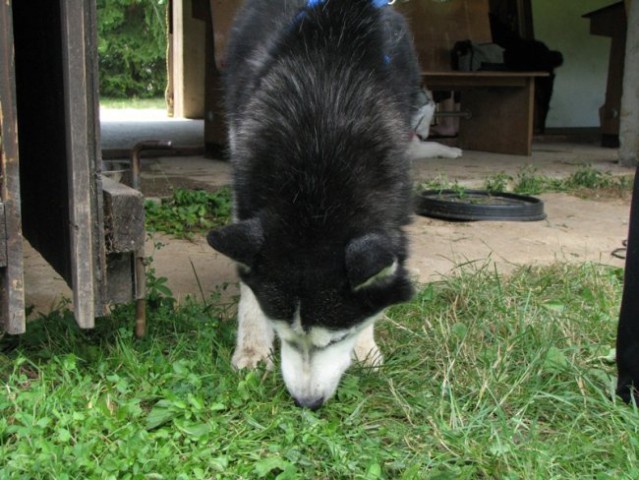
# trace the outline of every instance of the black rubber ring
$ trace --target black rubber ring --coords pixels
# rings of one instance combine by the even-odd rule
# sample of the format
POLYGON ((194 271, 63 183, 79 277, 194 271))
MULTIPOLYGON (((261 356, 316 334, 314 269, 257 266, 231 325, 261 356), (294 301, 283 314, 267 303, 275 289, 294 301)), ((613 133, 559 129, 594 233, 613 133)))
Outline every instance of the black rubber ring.
POLYGON ((543 201, 535 197, 510 193, 491 193, 487 191, 475 190, 428 190, 417 193, 415 201, 415 211, 420 215, 447 220, 468 221, 490 220, 497 221, 539 221, 546 218, 543 201))

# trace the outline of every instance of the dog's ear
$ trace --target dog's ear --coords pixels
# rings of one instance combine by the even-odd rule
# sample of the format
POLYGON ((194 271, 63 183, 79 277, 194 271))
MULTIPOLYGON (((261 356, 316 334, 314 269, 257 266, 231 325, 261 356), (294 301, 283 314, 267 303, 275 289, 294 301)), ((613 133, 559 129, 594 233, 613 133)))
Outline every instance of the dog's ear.
POLYGON ((207 238, 209 245, 216 250, 248 268, 252 266, 256 256, 263 246, 264 240, 264 234, 261 222, 257 217, 252 219, 244 220, 209 232, 207 238))
POLYGON ((375 233, 371 233, 350 241, 346 248, 346 264, 347 274, 351 287, 355 291, 383 284, 394 276, 398 268, 397 258, 394 254, 391 241, 388 237, 375 233))

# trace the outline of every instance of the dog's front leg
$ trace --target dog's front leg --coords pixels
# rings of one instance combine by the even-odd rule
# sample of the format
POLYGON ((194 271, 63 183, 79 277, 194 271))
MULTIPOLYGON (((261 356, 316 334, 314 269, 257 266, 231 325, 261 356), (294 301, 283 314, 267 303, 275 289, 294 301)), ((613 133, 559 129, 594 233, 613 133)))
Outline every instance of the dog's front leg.
POLYGON ((238 328, 236 348, 232 358, 232 365, 237 369, 256 368, 259 362, 263 361, 268 369, 273 368, 273 362, 271 357, 274 337, 274 332, 269 322, 263 312, 252 290, 242 282, 240 282, 240 299, 238 309, 238 328))
POLYGON ((371 367, 378 367, 382 365, 383 361, 383 356, 374 339, 374 324, 370 325, 360 332, 353 352, 355 359, 371 367))

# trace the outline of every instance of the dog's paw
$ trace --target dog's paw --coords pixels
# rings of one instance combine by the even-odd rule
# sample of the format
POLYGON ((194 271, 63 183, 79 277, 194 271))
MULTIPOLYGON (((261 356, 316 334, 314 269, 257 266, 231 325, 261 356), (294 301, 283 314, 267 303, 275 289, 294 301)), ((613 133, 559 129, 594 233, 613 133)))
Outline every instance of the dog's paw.
POLYGON ((370 325, 361 332, 358 337, 353 352, 353 357, 358 361, 369 367, 372 367, 376 369, 383 364, 383 356, 374 339, 374 326, 370 325))
POLYGON ((380 350, 376 346, 374 349, 366 351, 355 351, 355 357, 357 361, 368 367, 373 367, 376 371, 383 363, 384 358, 380 350))
POLYGON ((270 350, 260 350, 249 348, 243 348, 235 350, 231 362, 233 367, 238 370, 247 369, 256 369, 261 362, 263 362, 267 370, 272 370, 273 366, 273 363, 270 350))
POLYGON ((454 147, 449 147, 450 151, 448 153, 447 158, 451 158, 452 159, 461 157, 463 153, 462 149, 454 147))
POLYGON ((380 367, 383 363, 383 356, 377 345, 368 345, 364 346, 362 345, 358 345, 355 347, 354 354, 355 359, 366 366, 375 368, 376 369, 380 367))

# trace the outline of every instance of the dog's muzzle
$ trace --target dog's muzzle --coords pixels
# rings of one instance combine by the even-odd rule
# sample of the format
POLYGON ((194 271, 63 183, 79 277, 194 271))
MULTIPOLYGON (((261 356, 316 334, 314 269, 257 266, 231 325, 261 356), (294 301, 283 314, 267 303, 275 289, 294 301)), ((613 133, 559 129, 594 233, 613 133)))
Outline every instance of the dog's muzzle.
POLYGON ((302 408, 306 408, 313 411, 318 410, 324 403, 324 398, 323 398, 309 400, 305 399, 300 399, 294 398, 294 402, 296 406, 302 408))
POLYGON ((334 395, 342 376, 351 363, 351 357, 357 335, 350 336, 323 348, 318 348, 307 346, 303 347, 281 340, 281 358, 282 374, 288 390, 298 406, 315 410, 319 408, 334 395))

